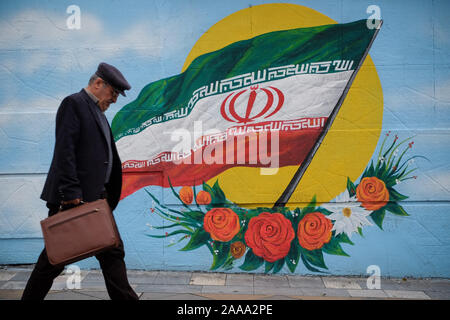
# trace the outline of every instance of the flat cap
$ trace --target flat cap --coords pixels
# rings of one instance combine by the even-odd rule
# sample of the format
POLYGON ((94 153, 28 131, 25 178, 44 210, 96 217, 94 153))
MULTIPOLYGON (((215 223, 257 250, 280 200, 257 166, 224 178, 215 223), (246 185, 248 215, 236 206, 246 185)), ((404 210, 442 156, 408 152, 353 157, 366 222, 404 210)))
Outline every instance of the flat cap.
POLYGON ((100 77, 118 91, 121 95, 126 96, 124 90, 128 90, 132 88, 121 72, 115 67, 104 62, 103 62, 98 65, 96 75, 100 77))

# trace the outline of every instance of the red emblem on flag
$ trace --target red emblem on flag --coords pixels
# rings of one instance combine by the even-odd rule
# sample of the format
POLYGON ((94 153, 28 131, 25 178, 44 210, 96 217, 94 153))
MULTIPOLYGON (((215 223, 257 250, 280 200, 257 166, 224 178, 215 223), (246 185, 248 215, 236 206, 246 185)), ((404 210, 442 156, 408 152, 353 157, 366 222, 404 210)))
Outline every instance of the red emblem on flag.
POLYGON ((264 88, 258 90, 258 86, 253 86, 238 92, 233 92, 227 96, 221 105, 221 113, 224 119, 231 122, 244 123, 252 122, 256 119, 264 116, 264 119, 271 117, 280 110, 284 102, 284 94, 278 89, 271 86, 264 88), (247 106, 245 110, 236 110, 235 106, 237 99, 247 99, 247 106), (263 108, 264 101, 258 100, 260 105, 255 107, 255 102, 258 94, 264 94, 266 98, 265 106, 263 108), (275 100, 274 96, 276 96, 278 101, 275 106, 275 100), (252 115, 252 110, 255 110, 256 115, 252 115))

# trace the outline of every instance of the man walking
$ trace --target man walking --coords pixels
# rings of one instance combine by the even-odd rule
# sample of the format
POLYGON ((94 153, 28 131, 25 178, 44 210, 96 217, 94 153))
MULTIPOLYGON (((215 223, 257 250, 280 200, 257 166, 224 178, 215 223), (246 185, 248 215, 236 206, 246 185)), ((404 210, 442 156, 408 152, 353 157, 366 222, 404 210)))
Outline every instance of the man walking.
MULTIPOLYGON (((125 95, 124 90, 129 90, 131 87, 120 71, 113 66, 105 63, 100 63, 94 75, 90 78, 88 86, 80 91, 65 98, 59 107, 56 117, 56 137, 53 157, 49 172, 40 198, 45 200, 49 209, 49 216, 56 214, 61 210, 66 210, 81 204, 103 198, 107 199, 112 211, 118 205, 122 184, 122 174, 121 163, 112 134, 110 127, 104 113, 109 107, 111 103, 115 103, 119 94, 125 95)), ((138 300, 137 296, 129 284, 124 259, 125 254, 122 239, 119 247, 107 250, 96 255, 103 273, 107 290, 111 300, 138 300)), ((23 293, 22 300, 43 300, 53 284, 53 280, 64 270, 64 266, 54 266, 50 264, 45 248, 40 255, 23 293)))

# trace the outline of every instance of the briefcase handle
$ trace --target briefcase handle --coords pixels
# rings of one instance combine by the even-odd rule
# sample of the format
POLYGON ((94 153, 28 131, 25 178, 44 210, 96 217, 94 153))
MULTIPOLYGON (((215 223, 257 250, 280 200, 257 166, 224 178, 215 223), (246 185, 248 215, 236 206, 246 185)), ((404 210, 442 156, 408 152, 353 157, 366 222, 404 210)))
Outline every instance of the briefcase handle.
POLYGON ((67 210, 80 206, 84 204, 85 204, 89 203, 82 200, 79 200, 81 201, 77 204, 63 204, 61 203, 59 207, 59 211, 58 212, 64 211, 67 210))

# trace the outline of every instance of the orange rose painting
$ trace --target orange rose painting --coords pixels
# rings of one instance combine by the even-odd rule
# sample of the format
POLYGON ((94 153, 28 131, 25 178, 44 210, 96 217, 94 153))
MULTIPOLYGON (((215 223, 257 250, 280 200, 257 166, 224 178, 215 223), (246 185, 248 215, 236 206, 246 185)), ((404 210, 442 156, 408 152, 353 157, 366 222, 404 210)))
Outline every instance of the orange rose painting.
POLYGON ((219 241, 226 242, 231 240, 238 233, 240 229, 239 218, 231 209, 227 208, 214 208, 206 213, 204 220, 204 229, 210 234, 212 239, 219 241))
POLYGON ((256 256, 262 257, 265 261, 273 262, 285 257, 289 252, 291 242, 295 235, 290 221, 284 217, 281 213, 275 213, 263 212, 258 216, 251 219, 249 223, 247 231, 245 234, 245 240, 247 244, 253 251, 256 256))
POLYGON ((193 197, 194 197, 192 188, 188 186, 184 186, 186 187, 182 187, 179 192, 179 196, 182 202, 186 204, 191 204, 193 201, 193 197))
POLYGON ((360 201, 363 207, 368 210, 374 211, 379 209, 386 205, 389 200, 389 193, 384 182, 376 177, 364 177, 356 189, 356 194, 358 201, 360 201))
POLYGON ((332 235, 331 230, 333 226, 330 219, 326 218, 324 214, 316 212, 306 214, 300 222, 298 226, 298 240, 300 245, 304 248, 308 250, 312 250, 319 249, 326 243, 330 241, 332 235))
POLYGON ((206 191, 201 190, 197 195, 196 199, 197 203, 197 204, 202 205, 206 205, 210 203, 211 203, 211 195, 206 191))
POLYGON ((230 252, 233 257, 237 259, 241 258, 245 253, 246 249, 246 247, 244 243, 240 241, 238 241, 231 244, 230 252))
POLYGON ((293 274, 301 262, 308 271, 319 272, 328 269, 323 254, 349 256, 341 245, 354 245, 350 238, 353 232, 362 235, 362 228, 373 226, 369 218, 381 229, 387 212, 400 216, 409 216, 399 202, 408 198, 395 190, 395 186, 403 181, 417 178, 409 174, 416 169, 407 169, 411 162, 416 156, 402 162, 407 151, 412 148, 413 142, 399 150, 409 139, 397 143, 398 137, 385 149, 384 147, 390 134, 386 134, 377 161, 370 164, 362 174, 359 183, 354 183, 348 177, 346 190, 335 198, 335 202, 318 205, 314 196, 309 204, 301 208, 290 209, 285 207, 263 208, 243 208, 228 200, 218 181, 213 186, 203 183, 202 188, 198 193, 190 186, 181 187, 177 193, 171 185, 172 192, 180 199, 182 209, 178 210, 162 205, 151 193, 144 189, 157 205, 152 211, 171 223, 166 226, 154 227, 154 229, 162 229, 179 228, 172 232, 164 231, 163 235, 149 235, 156 238, 165 238, 182 234, 178 242, 172 239, 170 247, 184 240, 189 241, 180 251, 190 251, 205 246, 210 251, 212 258, 211 270, 219 269, 230 270, 237 264, 242 271, 255 271, 262 267, 265 272, 278 273, 286 266, 293 274))

